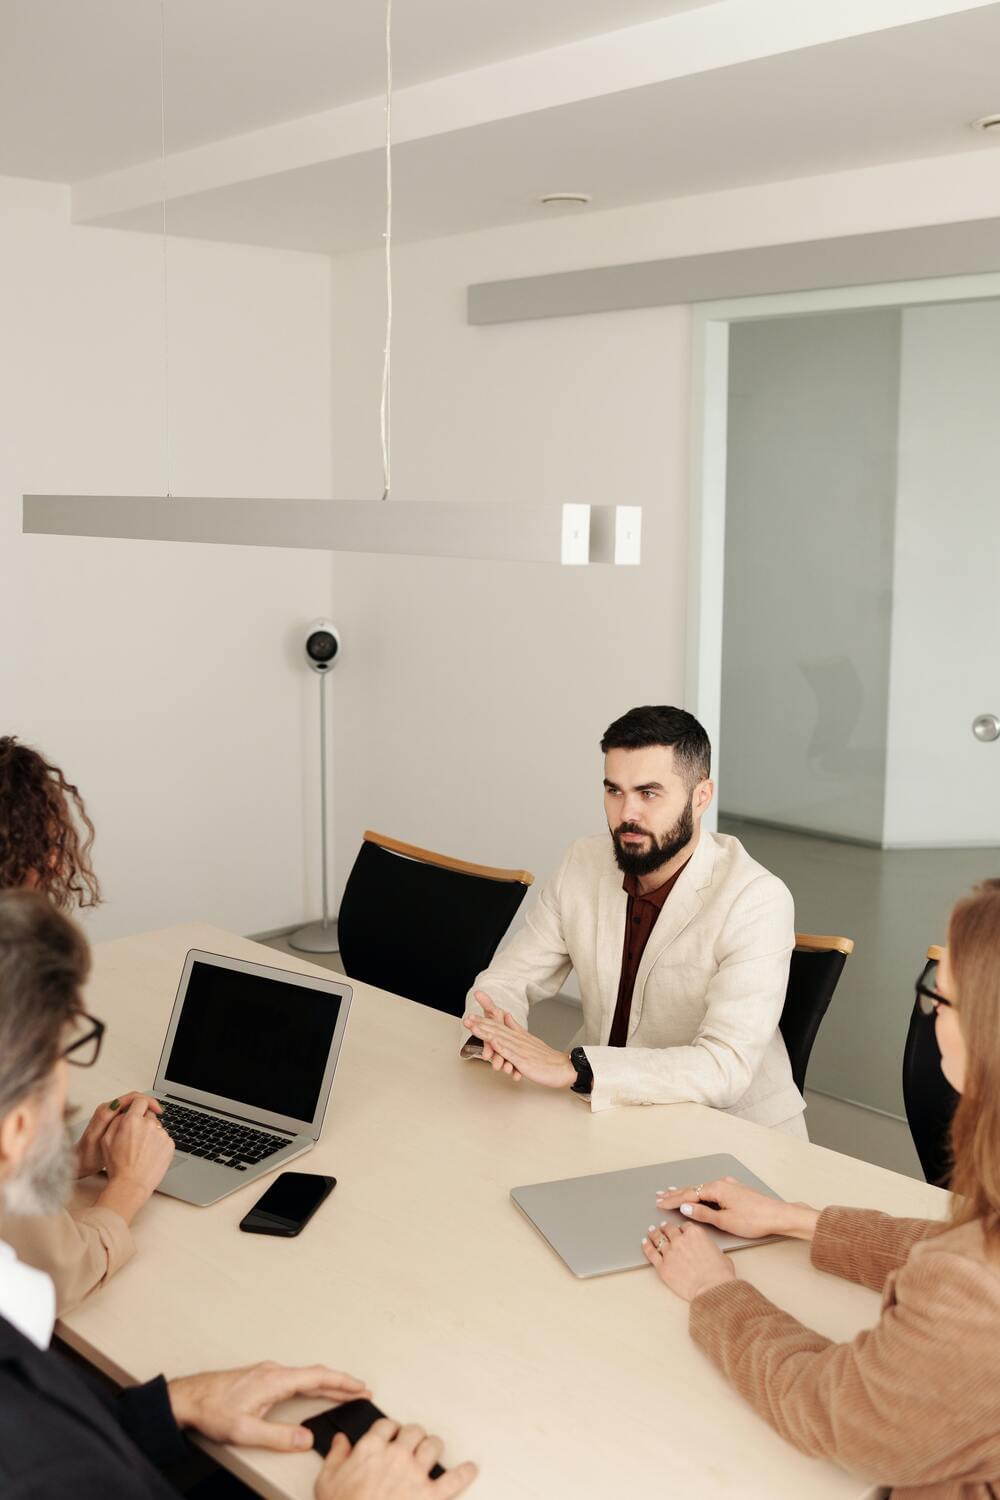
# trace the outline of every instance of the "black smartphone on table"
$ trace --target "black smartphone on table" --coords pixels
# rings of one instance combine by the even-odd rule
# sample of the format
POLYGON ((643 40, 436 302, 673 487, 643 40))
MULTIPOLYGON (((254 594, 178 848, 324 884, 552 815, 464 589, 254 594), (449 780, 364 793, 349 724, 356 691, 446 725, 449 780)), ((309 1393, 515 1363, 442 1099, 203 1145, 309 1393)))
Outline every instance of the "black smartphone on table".
POLYGON ((241 1221, 239 1227, 243 1232, 289 1237, 297 1235, 336 1186, 336 1178, 327 1176, 288 1171, 279 1175, 241 1221))

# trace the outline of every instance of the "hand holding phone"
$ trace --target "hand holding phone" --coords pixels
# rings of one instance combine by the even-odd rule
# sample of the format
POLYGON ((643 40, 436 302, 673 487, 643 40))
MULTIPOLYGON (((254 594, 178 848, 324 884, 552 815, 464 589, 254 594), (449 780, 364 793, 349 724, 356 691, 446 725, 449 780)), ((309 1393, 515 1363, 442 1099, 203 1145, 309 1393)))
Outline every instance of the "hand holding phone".
POLYGON ((336 1178, 314 1174, 295 1172, 282 1172, 270 1185, 240 1223, 239 1228, 244 1232, 286 1237, 296 1237, 336 1185, 336 1178))
MULTIPOLYGON (((345 1402, 304 1420, 302 1424, 313 1432, 315 1450, 324 1457, 328 1454, 334 1438, 338 1432, 343 1432, 353 1447, 375 1422, 385 1417, 384 1413, 368 1399, 360 1398, 345 1402)), ((447 1471, 439 1464, 434 1463, 428 1472, 431 1479, 437 1479, 447 1471)))

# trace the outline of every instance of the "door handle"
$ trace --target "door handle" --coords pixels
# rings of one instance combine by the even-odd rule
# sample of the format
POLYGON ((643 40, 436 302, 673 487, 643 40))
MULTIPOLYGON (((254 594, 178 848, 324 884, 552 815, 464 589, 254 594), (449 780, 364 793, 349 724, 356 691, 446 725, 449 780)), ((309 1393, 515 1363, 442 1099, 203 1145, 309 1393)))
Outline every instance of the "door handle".
POLYGON ((995 741, 1000 737, 1000 719, 994 714, 983 714, 974 719, 972 726, 972 731, 976 739, 984 743, 995 741))

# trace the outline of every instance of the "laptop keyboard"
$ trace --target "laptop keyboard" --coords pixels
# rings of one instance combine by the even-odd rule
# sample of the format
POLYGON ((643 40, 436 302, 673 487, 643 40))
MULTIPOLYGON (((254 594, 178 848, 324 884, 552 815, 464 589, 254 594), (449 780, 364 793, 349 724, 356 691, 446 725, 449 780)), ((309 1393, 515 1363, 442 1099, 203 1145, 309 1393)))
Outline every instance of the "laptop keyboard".
POLYGON ((291 1141, 226 1118, 190 1109, 171 1101, 161 1101, 163 1112, 160 1118, 164 1127, 173 1140, 177 1150, 241 1171, 276 1153, 291 1141))

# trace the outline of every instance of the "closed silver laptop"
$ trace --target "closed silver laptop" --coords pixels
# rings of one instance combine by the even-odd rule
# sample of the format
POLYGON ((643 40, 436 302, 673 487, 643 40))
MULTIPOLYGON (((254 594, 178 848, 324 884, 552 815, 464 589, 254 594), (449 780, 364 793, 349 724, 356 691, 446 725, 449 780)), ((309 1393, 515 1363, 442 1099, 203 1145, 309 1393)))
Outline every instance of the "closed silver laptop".
MULTIPOLYGON (((775 1199, 779 1196, 731 1155, 720 1154, 512 1188, 511 1199, 576 1276, 586 1278, 647 1265, 641 1246, 651 1224, 691 1222, 677 1212, 662 1213, 656 1206, 657 1191, 692 1186, 730 1176, 775 1199)), ((710 1226, 704 1226, 723 1251, 768 1242, 743 1239, 710 1226)))
POLYGON ((152 1091, 164 1107, 163 1124, 176 1142, 175 1157, 157 1191, 194 1204, 207 1205, 277 1169, 309 1150, 320 1136, 353 995, 348 984, 193 949, 186 958, 152 1091))

